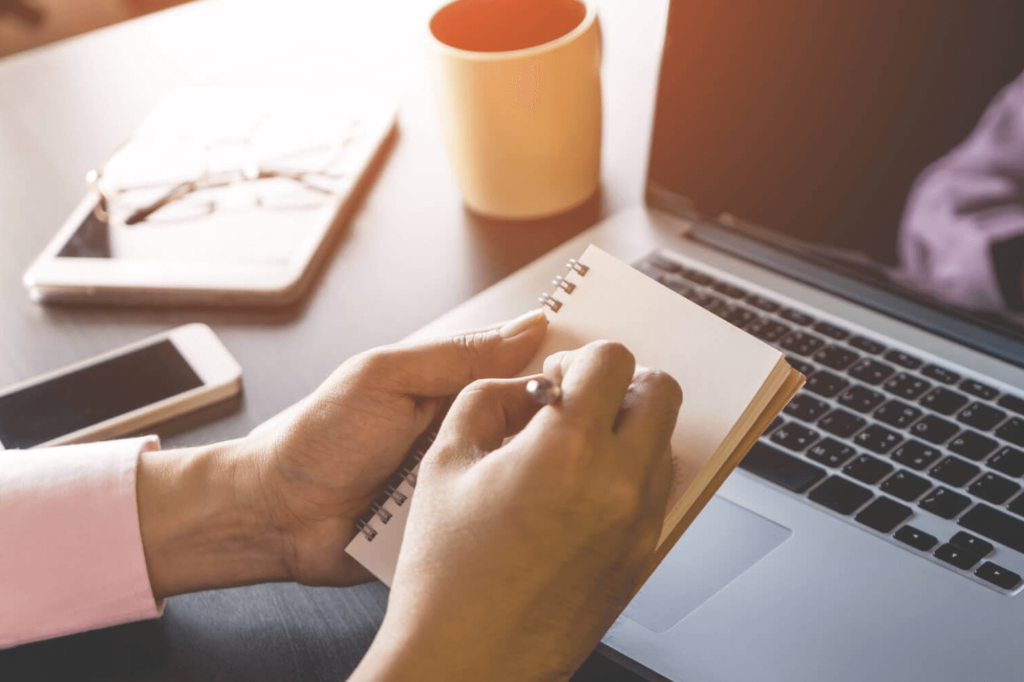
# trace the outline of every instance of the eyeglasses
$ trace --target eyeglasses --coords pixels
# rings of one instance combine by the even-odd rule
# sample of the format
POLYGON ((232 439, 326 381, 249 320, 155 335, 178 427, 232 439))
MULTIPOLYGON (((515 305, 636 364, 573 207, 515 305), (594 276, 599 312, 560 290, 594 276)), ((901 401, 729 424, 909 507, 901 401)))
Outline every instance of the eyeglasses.
POLYGON ((168 136, 146 136, 132 138, 116 150, 103 165, 87 174, 87 184, 99 197, 94 210, 98 218, 106 222, 130 226, 141 224, 171 224, 204 216, 220 211, 257 207, 268 210, 292 210, 319 207, 341 192, 340 182, 347 177, 346 152, 360 134, 359 121, 352 121, 337 139, 320 142, 305 141, 296 148, 281 147, 280 141, 268 141, 255 135, 206 141, 168 136))

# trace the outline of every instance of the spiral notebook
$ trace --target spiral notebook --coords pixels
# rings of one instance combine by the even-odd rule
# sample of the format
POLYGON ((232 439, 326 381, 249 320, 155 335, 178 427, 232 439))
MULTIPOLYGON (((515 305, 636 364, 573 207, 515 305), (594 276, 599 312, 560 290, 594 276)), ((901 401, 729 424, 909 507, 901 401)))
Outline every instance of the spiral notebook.
MULTIPOLYGON (((804 377, 789 366, 782 353, 676 293, 591 244, 579 259, 570 261, 566 272, 555 277, 553 292, 541 295, 550 323, 543 345, 523 374, 539 373, 545 356, 558 351, 574 349, 598 339, 616 339, 632 350, 639 364, 668 371, 681 385, 685 397, 672 438, 674 479, 659 544, 643 579, 649 576, 761 434, 803 384, 804 377)), ((415 444, 402 467, 360 523, 360 532, 346 550, 387 585, 391 584, 416 483, 419 462, 431 444, 434 435, 428 432, 415 444)))

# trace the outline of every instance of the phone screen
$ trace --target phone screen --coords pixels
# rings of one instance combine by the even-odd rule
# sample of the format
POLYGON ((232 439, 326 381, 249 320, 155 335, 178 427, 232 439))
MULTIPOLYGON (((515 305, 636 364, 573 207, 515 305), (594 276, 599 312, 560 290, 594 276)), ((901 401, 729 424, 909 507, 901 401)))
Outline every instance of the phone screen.
POLYGON ((0 441, 6 449, 29 448, 201 386, 202 382, 185 359, 168 339, 156 343, 0 397, 0 441))

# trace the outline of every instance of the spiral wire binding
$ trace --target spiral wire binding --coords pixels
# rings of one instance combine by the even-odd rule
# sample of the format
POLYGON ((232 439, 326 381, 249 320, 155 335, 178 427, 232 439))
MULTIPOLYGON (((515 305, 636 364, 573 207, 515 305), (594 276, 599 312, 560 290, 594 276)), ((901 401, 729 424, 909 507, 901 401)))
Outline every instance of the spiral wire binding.
POLYGON ((414 470, 437 437, 437 431, 429 431, 419 438, 410 450, 398 471, 385 485, 384 492, 378 500, 371 504, 370 509, 357 522, 357 528, 368 541, 374 541, 379 531, 370 522, 378 522, 386 525, 394 515, 386 509, 384 505, 390 500, 400 507, 408 500, 408 496, 398 490, 402 482, 408 483, 411 487, 415 488, 417 477, 414 470))
MULTIPOLYGON (((556 292, 560 290, 569 296, 578 287, 575 283, 568 281, 564 276, 556 276, 552 283, 556 288, 556 292)), ((540 303, 548 308, 553 312, 558 312, 564 303, 559 301, 550 293, 543 293, 539 298, 540 303)), ((566 267, 575 272, 581 277, 586 275, 590 268, 575 259, 571 259, 567 262, 566 267)))

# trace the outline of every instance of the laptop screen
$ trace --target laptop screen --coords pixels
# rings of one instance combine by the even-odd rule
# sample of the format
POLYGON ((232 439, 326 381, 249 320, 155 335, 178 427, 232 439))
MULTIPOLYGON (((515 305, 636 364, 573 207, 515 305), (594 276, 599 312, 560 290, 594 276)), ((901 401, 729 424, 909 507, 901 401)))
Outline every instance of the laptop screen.
MULTIPOLYGON (((653 203, 714 219, 730 214, 734 225, 752 224, 762 240, 786 244, 836 262, 861 263, 860 271, 942 298, 962 309, 1023 312, 1021 267, 1024 261, 1024 111, 1019 118, 1019 128, 999 145, 1017 144, 1016 164, 999 199, 1019 202, 1019 229, 1000 224, 1001 233, 981 247, 961 230, 945 242, 936 236, 956 229, 934 225, 931 206, 909 217, 908 198, 919 176, 969 136, 992 101, 1019 76, 1024 105, 1024 3, 1019 0, 840 0, 672 0, 669 14, 649 171, 648 196, 653 203), (955 258, 962 241, 974 255, 960 253, 960 268, 944 269, 942 259, 955 258), (911 239, 900 233, 916 218, 911 239)), ((954 208, 953 223, 963 218, 965 201, 954 208)), ((974 206, 983 222, 992 205, 974 206)), ((997 140, 1007 131, 988 130, 997 140)))

